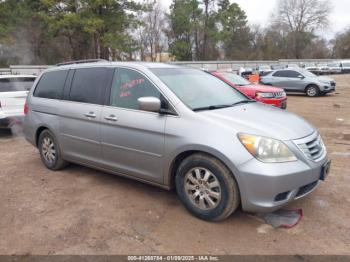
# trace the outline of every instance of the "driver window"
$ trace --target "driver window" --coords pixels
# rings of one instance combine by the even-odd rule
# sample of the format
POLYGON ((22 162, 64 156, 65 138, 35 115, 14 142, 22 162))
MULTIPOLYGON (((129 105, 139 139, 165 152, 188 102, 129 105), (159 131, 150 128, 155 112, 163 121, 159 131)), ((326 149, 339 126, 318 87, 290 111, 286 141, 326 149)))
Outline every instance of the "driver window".
POLYGON ((138 105, 137 99, 141 97, 155 97, 161 99, 161 94, 157 89, 145 76, 138 72, 134 70, 124 68, 120 68, 115 70, 111 92, 110 101, 110 106, 139 110, 138 105))

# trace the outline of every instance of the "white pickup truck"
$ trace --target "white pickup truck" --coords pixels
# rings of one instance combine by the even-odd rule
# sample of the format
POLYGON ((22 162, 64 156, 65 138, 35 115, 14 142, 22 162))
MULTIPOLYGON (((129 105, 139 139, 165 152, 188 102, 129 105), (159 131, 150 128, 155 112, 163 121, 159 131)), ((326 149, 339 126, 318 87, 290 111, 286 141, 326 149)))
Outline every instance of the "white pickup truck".
POLYGON ((0 128, 10 128, 12 124, 17 123, 21 121, 24 115, 24 110, 23 112, 25 102, 28 92, 32 86, 37 76, 29 75, 0 75, 0 128))

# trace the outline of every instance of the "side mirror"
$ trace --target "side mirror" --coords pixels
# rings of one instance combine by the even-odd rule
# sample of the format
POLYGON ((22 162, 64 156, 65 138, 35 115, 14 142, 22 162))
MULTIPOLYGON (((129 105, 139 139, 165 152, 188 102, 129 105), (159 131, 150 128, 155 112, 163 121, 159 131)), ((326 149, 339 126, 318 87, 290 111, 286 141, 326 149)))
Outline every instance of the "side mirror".
POLYGON ((161 103, 160 99, 159 99, 155 97, 142 97, 138 99, 138 106, 140 110, 152 112, 159 112, 161 108, 161 103))
POLYGON ((300 79, 304 79, 305 77, 301 75, 299 75, 298 78, 300 79))

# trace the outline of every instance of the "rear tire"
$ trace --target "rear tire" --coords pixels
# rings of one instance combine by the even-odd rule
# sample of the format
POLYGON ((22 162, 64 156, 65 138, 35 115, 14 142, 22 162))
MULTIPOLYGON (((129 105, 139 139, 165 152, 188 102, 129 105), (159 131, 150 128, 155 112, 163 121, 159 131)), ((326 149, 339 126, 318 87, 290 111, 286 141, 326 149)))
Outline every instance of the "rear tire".
POLYGON ((240 203, 240 196, 238 186, 232 174, 222 162, 211 156, 200 153, 187 157, 180 165, 176 174, 176 188, 178 196, 188 211, 198 218, 209 221, 218 221, 223 220, 232 214, 236 210, 240 203))
POLYGON ((318 86, 314 85, 309 85, 305 90, 306 95, 310 97, 316 97, 320 95, 320 91, 318 86))
POLYGON ((39 137, 38 146, 42 162, 48 169, 56 171, 59 170, 63 169, 68 163, 64 160, 62 158, 60 149, 57 140, 54 136, 50 131, 46 129, 46 130, 42 131, 39 137))

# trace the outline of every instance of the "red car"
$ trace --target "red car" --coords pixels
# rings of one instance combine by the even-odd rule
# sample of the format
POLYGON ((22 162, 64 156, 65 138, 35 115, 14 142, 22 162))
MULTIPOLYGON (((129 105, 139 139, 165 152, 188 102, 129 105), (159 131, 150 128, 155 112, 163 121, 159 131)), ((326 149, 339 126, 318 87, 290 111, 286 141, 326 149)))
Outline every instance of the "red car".
POLYGON ((247 96, 259 102, 275 106, 283 109, 287 109, 287 98, 286 94, 284 90, 276 87, 267 86, 263 85, 255 84, 252 83, 240 76, 232 72, 225 72, 216 71, 210 73, 217 77, 246 95, 247 96))

